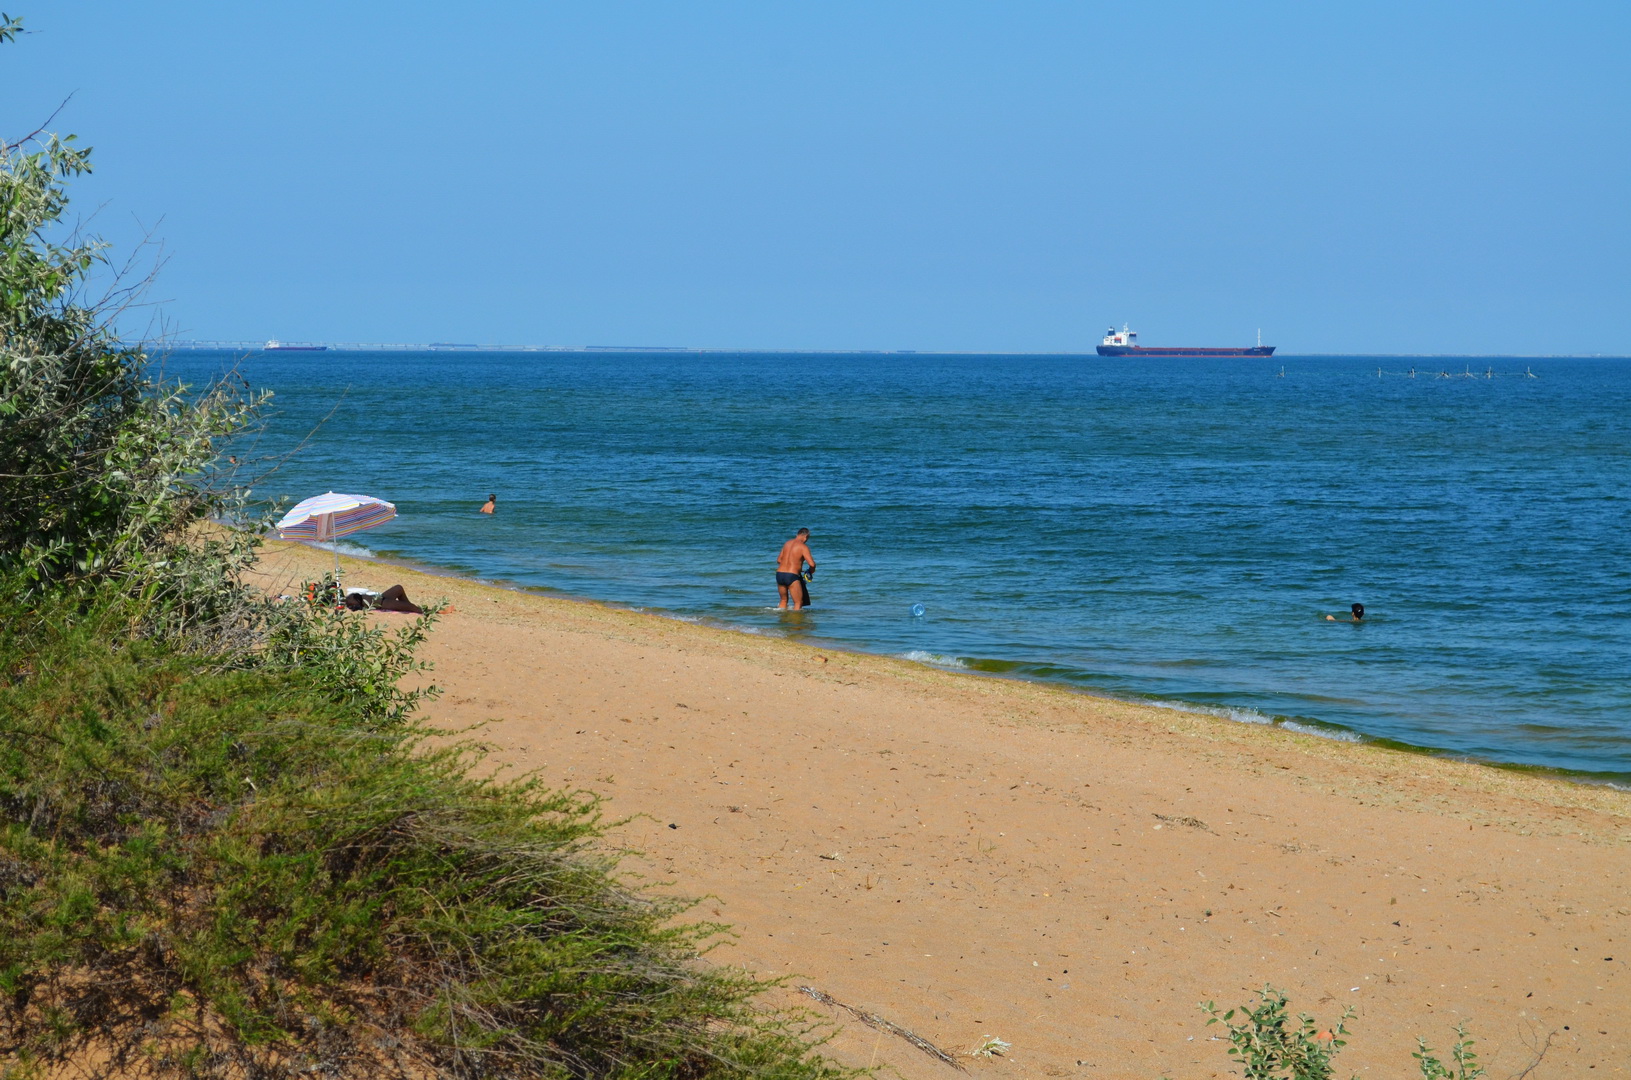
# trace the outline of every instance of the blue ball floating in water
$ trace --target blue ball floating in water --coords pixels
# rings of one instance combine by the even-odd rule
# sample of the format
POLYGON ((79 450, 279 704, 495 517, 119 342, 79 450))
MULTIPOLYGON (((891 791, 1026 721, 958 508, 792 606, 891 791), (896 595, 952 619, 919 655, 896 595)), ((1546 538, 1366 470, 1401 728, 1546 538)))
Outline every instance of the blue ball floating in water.
POLYGON ((925 615, 925 608, 921 603, 915 604, 911 607, 911 615, 914 617, 921 617, 925 615))

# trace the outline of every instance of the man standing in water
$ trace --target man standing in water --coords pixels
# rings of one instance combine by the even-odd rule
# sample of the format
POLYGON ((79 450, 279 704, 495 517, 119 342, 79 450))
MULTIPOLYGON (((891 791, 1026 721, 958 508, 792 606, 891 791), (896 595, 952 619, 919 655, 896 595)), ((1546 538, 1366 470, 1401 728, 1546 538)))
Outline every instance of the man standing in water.
POLYGON ((490 515, 495 513, 496 507, 496 494, 490 494, 487 502, 482 505, 478 512, 484 514, 490 515))
POLYGON ((782 546, 777 562, 776 579, 780 601, 778 608, 785 611, 791 598, 793 610, 799 610, 806 606, 807 596, 802 576, 804 564, 808 562, 812 576, 816 565, 808 546, 809 528, 800 528, 794 538, 790 539, 782 546))

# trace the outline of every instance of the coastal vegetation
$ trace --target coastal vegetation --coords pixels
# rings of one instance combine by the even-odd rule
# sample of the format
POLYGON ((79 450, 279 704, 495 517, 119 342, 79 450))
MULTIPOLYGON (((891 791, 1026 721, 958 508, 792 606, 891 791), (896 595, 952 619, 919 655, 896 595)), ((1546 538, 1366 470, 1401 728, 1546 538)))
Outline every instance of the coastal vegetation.
MULTIPOLYGON (((480 747, 430 727, 417 709, 434 691, 403 685, 425 672, 416 651, 435 621, 434 611, 390 634, 361 614, 265 597, 244 582, 258 543, 244 489, 220 460, 267 403, 233 377, 192 389, 155 380, 148 351, 122 341, 113 323, 141 283, 90 294, 107 249, 67 227, 67 186, 92 160, 73 138, 41 133, 0 149, 0 1076, 373 1077, 835 1078, 851 1074, 820 1057, 820 1032, 799 1015, 768 1012, 759 1003, 765 983, 704 959, 726 928, 689 919, 685 903, 644 894, 621 874, 595 798, 485 771, 480 747)), ((1241 1010, 1206 1008, 1245 1077, 1332 1080, 1348 1017, 1322 1026, 1270 987, 1241 1010)), ((1446 1057, 1419 1043, 1415 1057, 1424 1080, 1473 1080, 1484 1073, 1463 1028, 1446 1057)), ((1010 1044, 991 1036, 975 1054, 1000 1055, 1010 1044)), ((0 17, 0 41, 15 37, 19 23, 0 17)))
MULTIPOLYGON (((90 151, 70 138, 39 132, 0 148, 0 1075, 599 1077, 836 1077, 849 1074, 819 1057, 819 1035, 799 1015, 771 1013, 758 1004, 765 983, 702 959, 725 928, 688 919, 686 904, 645 894, 621 876, 593 796, 480 773, 481 749, 431 729, 414 709, 428 691, 401 688, 434 612, 390 634, 356 614, 262 596, 243 581, 258 544, 243 490, 219 464, 232 439, 247 430, 265 402, 232 376, 200 389, 155 380, 149 353, 120 339, 114 321, 139 290, 116 273, 100 299, 89 295, 108 253, 66 223, 67 182, 91 169, 90 151)), ((21 23, 3 18, 0 39, 14 39, 21 23)))
MULTIPOLYGON (((1336 1075, 1334 1060, 1347 1043, 1347 1022, 1355 1016, 1352 1009, 1345 1010, 1334 1023, 1322 1025, 1309 1013, 1292 1014, 1286 993, 1268 985, 1247 1004, 1224 1011, 1210 1000, 1200 1005, 1209 1025, 1221 1025, 1227 1033, 1228 1055, 1247 1080, 1334 1080, 1336 1075)), ((1413 1055, 1422 1080, 1479 1080, 1487 1072, 1479 1062, 1474 1043, 1463 1023, 1457 1026, 1447 1063, 1420 1037, 1413 1055)))

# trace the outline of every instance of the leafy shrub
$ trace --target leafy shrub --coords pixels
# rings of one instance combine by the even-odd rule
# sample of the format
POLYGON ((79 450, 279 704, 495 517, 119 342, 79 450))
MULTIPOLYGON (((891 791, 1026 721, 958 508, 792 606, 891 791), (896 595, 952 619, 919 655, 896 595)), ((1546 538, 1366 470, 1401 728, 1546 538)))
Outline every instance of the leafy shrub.
POLYGON ((1451 1062, 1447 1065, 1437 1057, 1425 1040, 1418 1038, 1418 1049, 1411 1055, 1417 1060, 1423 1080, 1479 1080, 1487 1071, 1478 1061, 1474 1048, 1474 1041, 1468 1036, 1464 1022, 1455 1027, 1456 1039, 1450 1048, 1451 1062))
POLYGON ((1250 1080, 1330 1080, 1333 1074, 1331 1062, 1346 1043, 1346 1021, 1352 1017, 1352 1010, 1346 1010, 1334 1025, 1322 1029, 1308 1013, 1298 1014, 1292 1027, 1286 994, 1271 987, 1264 987, 1253 1003, 1221 1013, 1212 1001, 1201 1005, 1209 1017, 1207 1024, 1223 1024, 1229 1032, 1229 1055, 1244 1068, 1244 1076, 1250 1080))
POLYGON ((0 906, 0 1058, 10 1075, 48 1074, 68 1062, 91 1075, 285 1077, 316 1070, 333 1077, 835 1077, 846 1074, 816 1058, 802 1025, 754 1009, 759 985, 747 975, 697 960, 722 928, 676 921, 684 906, 629 890, 596 846, 603 826, 593 797, 548 790, 538 780, 476 778, 474 748, 435 744, 411 721, 383 727, 328 692, 319 668, 221 672, 159 640, 114 646, 129 600, 86 611, 82 604, 11 618, 0 638, 0 906))
MULTIPOLYGON (((209 525, 243 510, 245 493, 213 473, 220 446, 242 432, 264 400, 226 381, 197 392, 152 380, 145 351, 122 343, 111 325, 124 299, 85 302, 90 272, 106 260, 100 242, 61 242, 67 180, 89 169, 89 150, 45 134, 26 146, 0 144, 0 1078, 51 1076, 473 1078, 834 1078, 849 1074, 820 1060, 812 1031, 794 1016, 763 1014, 753 1002, 763 983, 700 959, 724 928, 679 922, 686 905, 627 888, 599 844, 603 826, 593 797, 475 775, 479 751, 433 740, 412 711, 432 691, 405 689, 434 612, 389 634, 362 615, 267 600, 243 584, 259 533, 209 525)), ((0 43, 14 37, 20 24, 0 14, 0 43)))
MULTIPOLYGON (((1267 985, 1251 1003, 1223 1012, 1211 1000, 1199 1006, 1208 1016, 1207 1025, 1222 1024, 1229 1033, 1229 1054, 1247 1080, 1331 1080, 1334 1074, 1332 1061, 1347 1043, 1347 1022, 1355 1012, 1346 1008, 1335 1023, 1322 1027, 1311 1014, 1299 1013, 1293 1019, 1285 993, 1267 985)), ((1485 1075, 1464 1024, 1457 1024, 1450 1065, 1445 1065, 1422 1038, 1417 1040, 1418 1049, 1414 1053, 1423 1080, 1478 1080, 1485 1075)))
POLYGON ((65 180, 90 170, 90 152, 68 139, 45 136, 34 150, 0 144, 0 573, 37 593, 49 588, 123 578, 155 608, 190 622, 196 609, 213 613, 236 601, 227 567, 242 566, 248 554, 242 535, 200 540, 192 535, 198 522, 230 508, 236 493, 193 482, 208 471, 220 441, 241 431, 262 402, 226 380, 197 393, 149 379, 147 353, 119 342, 109 322, 118 304, 86 305, 81 295, 91 270, 105 259, 98 240, 58 244, 51 238, 64 229, 65 180))
POLYGON ((303 671, 317 684, 326 688, 330 699, 348 708, 359 721, 377 726, 392 726, 406 722, 422 702, 433 699, 439 692, 435 686, 404 689, 403 680, 427 671, 430 666, 416 655, 434 623, 438 610, 434 607, 391 632, 355 612, 325 604, 287 604, 266 606, 259 610, 261 652, 253 658, 258 665, 274 669, 303 671))

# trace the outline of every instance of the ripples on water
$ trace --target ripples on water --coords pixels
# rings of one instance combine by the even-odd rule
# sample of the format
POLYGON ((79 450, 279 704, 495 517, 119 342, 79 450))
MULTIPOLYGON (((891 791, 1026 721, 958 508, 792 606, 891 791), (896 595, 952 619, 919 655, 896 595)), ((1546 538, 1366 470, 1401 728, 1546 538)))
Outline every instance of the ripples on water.
MULTIPOLYGON (((262 452, 290 447, 338 403, 338 412, 260 494, 297 499, 332 488, 392 498, 402 518, 357 540, 374 549, 489 578, 952 665, 1360 733, 1482 758, 1631 777, 1631 502, 1631 363, 1615 360, 1426 360, 1277 357, 1271 361, 985 356, 335 352, 251 355, 243 371, 278 397, 262 452), (816 608, 797 616, 774 613, 773 554, 797 525, 814 530, 816 608), (1538 378, 1436 378, 1444 368, 1537 374, 1538 378), (1358 599, 1371 615, 1360 627, 1322 621, 1358 599), (494 518, 473 513, 489 491, 500 495, 494 518)), ((169 373, 196 379, 228 358, 197 353, 169 357, 169 373)))

